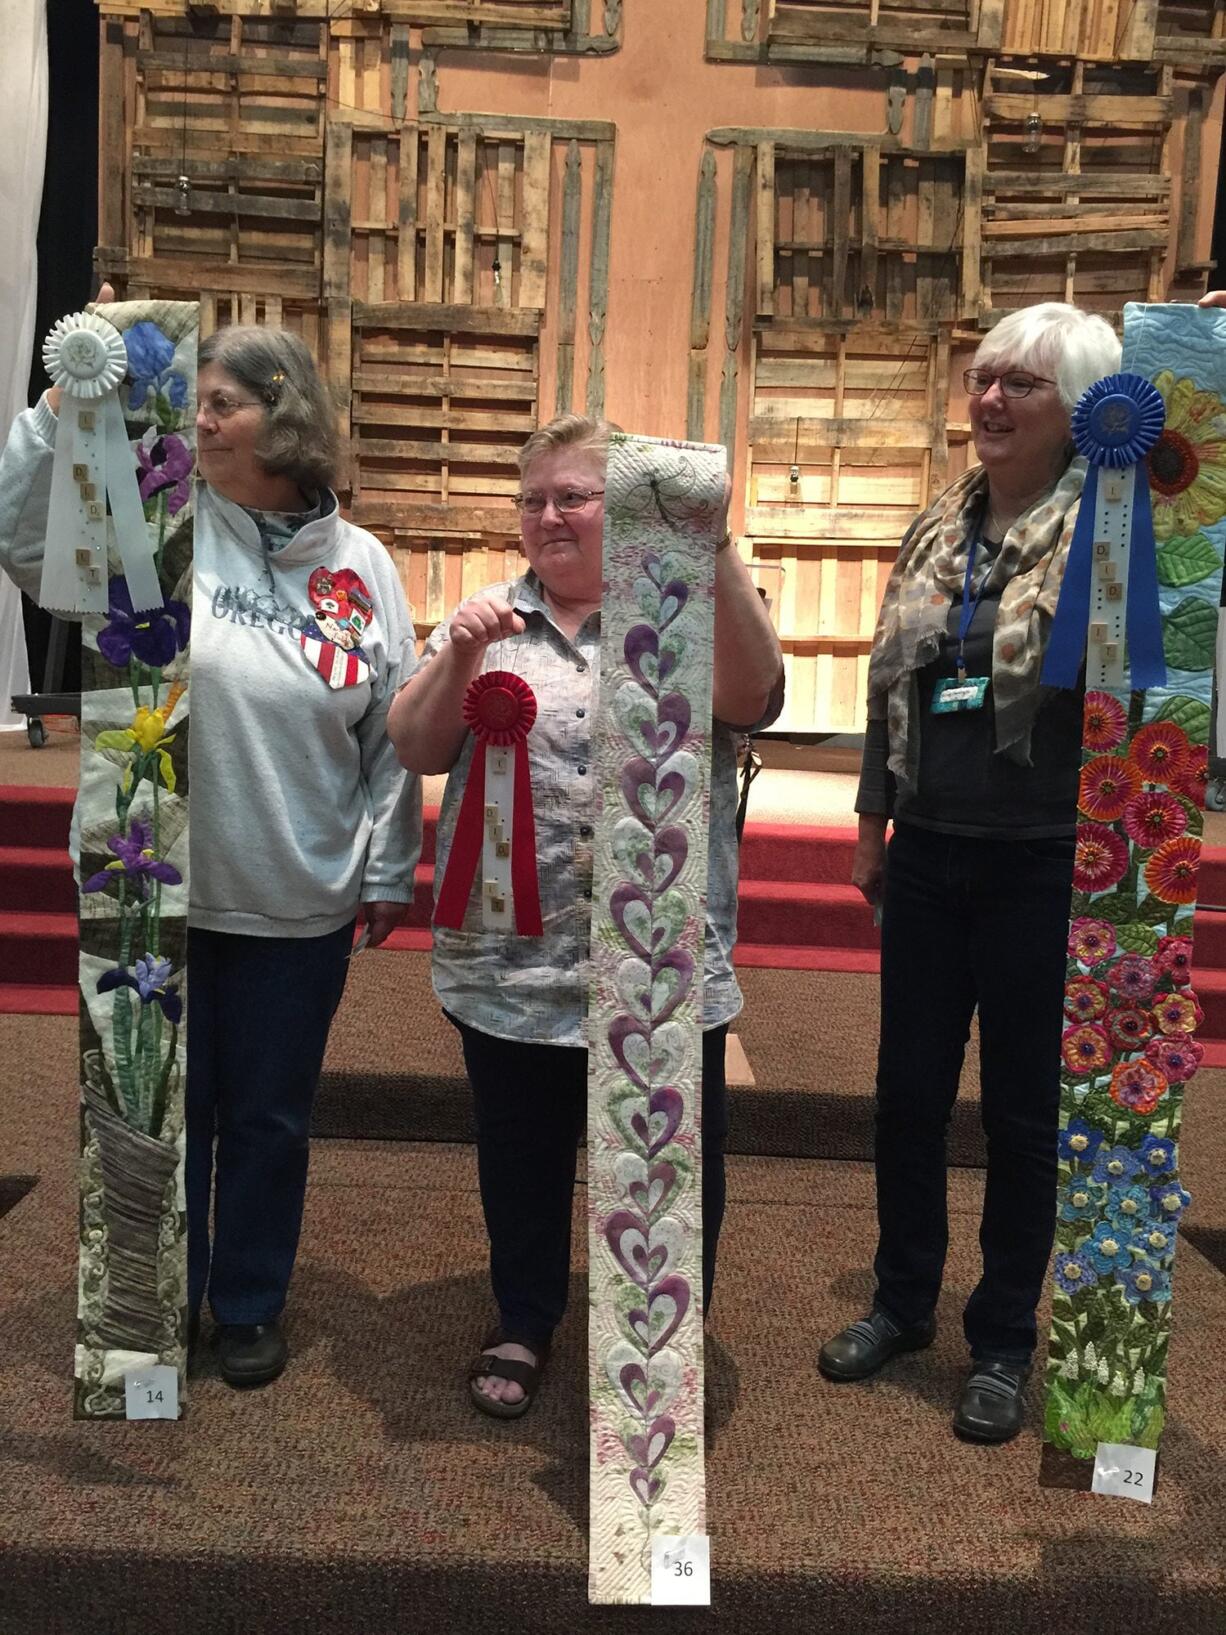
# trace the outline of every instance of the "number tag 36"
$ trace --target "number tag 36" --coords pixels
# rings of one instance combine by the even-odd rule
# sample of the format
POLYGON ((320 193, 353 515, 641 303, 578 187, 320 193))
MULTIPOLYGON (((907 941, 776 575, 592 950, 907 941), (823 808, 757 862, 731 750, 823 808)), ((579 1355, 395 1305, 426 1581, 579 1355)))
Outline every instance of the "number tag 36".
POLYGON ((651 1601, 652 1606, 671 1605, 710 1606, 710 1540, 708 1535, 673 1536, 653 1535, 651 1601))

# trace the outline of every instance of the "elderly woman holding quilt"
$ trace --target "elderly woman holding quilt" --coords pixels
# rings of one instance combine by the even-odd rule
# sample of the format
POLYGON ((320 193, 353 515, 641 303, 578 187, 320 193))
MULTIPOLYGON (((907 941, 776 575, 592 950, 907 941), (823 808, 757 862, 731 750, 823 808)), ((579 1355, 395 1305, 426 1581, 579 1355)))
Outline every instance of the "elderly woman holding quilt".
POLYGON ((977 465, 952 484, 909 529, 887 586, 869 667, 869 714, 857 808, 861 818, 852 881, 882 913, 881 1013, 875 1147, 879 1232, 872 1310, 822 1346, 818 1367, 832 1381, 867 1379, 895 1355, 930 1345, 947 1246, 945 1141, 973 1016, 978 1010, 987 1173, 981 1232, 983 1273, 963 1312, 972 1368, 952 1423, 963 1438, 990 1443, 1011 1439, 1019 1429, 1055 1215, 1060 1029, 1082 729, 1082 694, 1040 687, 1040 672, 1086 472, 1070 441, 1070 411, 1087 386, 1119 368, 1120 344, 1105 320, 1057 302, 1010 313, 982 342, 965 377, 977 465))
MULTIPOLYGON (((528 743, 544 934, 516 937, 483 928, 480 907, 469 899, 459 930, 435 923, 434 990, 459 1031, 476 1109, 478 1177, 490 1244, 491 1282, 499 1317, 469 1371, 468 1388, 475 1409, 502 1420, 526 1413, 538 1393, 553 1334, 567 1306, 576 1152, 587 1108, 586 981, 597 811, 595 765, 603 583, 604 482, 611 425, 567 413, 534 432, 520 452, 522 545, 531 571, 508 584, 491 585, 468 599, 430 637, 419 668, 392 703, 387 723, 404 765, 417 772, 449 773, 440 820, 436 877, 443 878, 473 757, 473 740, 461 710, 470 682, 492 671, 509 671, 532 687, 540 708, 528 743)), ((724 1201, 723 1145, 726 1128, 724 1050, 728 1024, 743 1003, 731 961, 736 919, 735 731, 777 717, 783 701, 780 646, 747 571, 726 534, 714 559, 715 628, 707 906, 702 1027, 702 1191, 704 1312, 709 1308, 724 1201)))
MULTIPOLYGON (((289 1356, 281 1321, 298 1246, 308 1174, 310 1113, 332 1019, 342 995, 359 911, 373 946, 383 941, 408 912, 420 839, 420 785, 399 767, 383 725, 412 626, 395 568, 380 541, 343 519, 333 487, 338 459, 335 413, 308 349, 297 335, 272 327, 232 327, 215 332, 199 345, 196 414, 198 487, 191 597, 193 618, 188 1032, 186 1096, 189 1344, 195 1339, 206 1299, 212 1311, 220 1372, 233 1387, 265 1385, 281 1373, 289 1356)), ((15 423, 0 463, 0 566, 33 595, 39 588, 59 394, 54 387, 15 423)), ((176 478, 186 499, 192 459, 180 442, 176 478)), ((109 879, 105 870, 83 883, 88 892, 109 879)))

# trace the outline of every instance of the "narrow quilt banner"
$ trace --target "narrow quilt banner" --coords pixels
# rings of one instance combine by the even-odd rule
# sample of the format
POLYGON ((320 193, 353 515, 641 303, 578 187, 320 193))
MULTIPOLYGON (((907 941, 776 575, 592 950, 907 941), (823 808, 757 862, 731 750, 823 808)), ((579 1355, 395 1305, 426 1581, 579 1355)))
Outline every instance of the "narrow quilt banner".
POLYGON ((125 1375, 163 1363, 177 1369, 181 1410, 186 1356, 186 1226, 183 1184, 188 833, 188 655, 192 567, 197 305, 143 300, 94 308, 122 335, 128 373, 118 390, 146 533, 164 605, 137 612, 123 564, 134 559, 134 542, 107 530, 106 613, 87 614, 83 622, 80 796, 77 807, 80 851, 80 1017, 82 1122, 78 1331, 75 1367, 75 1413, 80 1419, 125 1417, 125 1375))
POLYGON ((1123 370, 1152 381, 1165 403, 1165 427, 1147 459, 1167 685, 1133 692, 1091 686, 1087 692, 1066 990, 1059 1151, 1060 1179, 1041 1482, 1087 1487, 1099 1442, 1157 1449, 1166 1411, 1166 1367, 1171 1328, 1173 1264, 1180 1220, 1191 1199, 1180 1182, 1178 1145, 1183 1094, 1204 1053, 1193 1036, 1202 1016, 1192 985, 1192 935, 1200 854, 1215 643, 1226 528, 1226 314, 1173 304, 1125 307, 1123 370))
POLYGON ((588 1027, 589 1073, 588 1183, 590 1276, 589 1364, 591 1405, 589 1597, 592 1602, 650 1604, 652 1537, 705 1533, 700 1132, 703 982, 714 613, 714 565, 726 460, 724 449, 615 435, 606 477, 600 695, 596 737, 600 800, 595 857, 588 1027))

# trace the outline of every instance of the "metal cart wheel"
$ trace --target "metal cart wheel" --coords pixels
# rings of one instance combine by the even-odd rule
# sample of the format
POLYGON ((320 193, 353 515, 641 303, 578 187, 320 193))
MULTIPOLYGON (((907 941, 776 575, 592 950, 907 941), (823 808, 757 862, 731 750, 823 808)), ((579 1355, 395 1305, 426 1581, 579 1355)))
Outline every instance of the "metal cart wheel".
POLYGON ((27 722, 27 735, 30 746, 36 749, 43 747, 47 741, 47 732, 41 719, 37 717, 30 717, 27 722))

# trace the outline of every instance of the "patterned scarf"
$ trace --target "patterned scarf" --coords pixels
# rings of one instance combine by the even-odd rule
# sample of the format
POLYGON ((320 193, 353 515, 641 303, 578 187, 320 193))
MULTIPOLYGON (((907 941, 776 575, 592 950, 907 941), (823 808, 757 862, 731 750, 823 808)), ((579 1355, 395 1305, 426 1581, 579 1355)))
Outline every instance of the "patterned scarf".
MULTIPOLYGON (((904 537, 883 598, 869 666, 868 709, 870 718, 888 720, 889 767, 906 793, 916 789, 920 749, 918 670, 937 657, 954 597, 963 593, 969 543, 977 538, 988 500, 988 478, 977 466, 949 486, 913 524, 904 537)), ((1086 472, 1085 459, 1073 458, 1053 490, 1012 524, 995 559, 977 551, 971 589, 1000 590, 1000 604, 994 632, 991 686, 997 752, 1029 766, 1031 727, 1041 699, 1039 671, 1065 567, 1086 472)))

